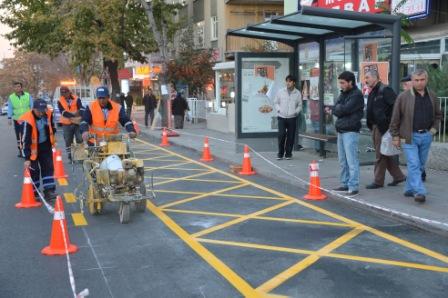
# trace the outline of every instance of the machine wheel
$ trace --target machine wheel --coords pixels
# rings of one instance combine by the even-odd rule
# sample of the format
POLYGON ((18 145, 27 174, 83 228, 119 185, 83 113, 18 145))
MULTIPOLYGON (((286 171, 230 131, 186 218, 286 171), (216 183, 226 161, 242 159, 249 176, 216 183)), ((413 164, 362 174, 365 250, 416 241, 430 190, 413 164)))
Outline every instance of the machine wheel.
POLYGON ((119 213, 120 223, 125 224, 129 222, 130 220, 130 204, 128 203, 120 203, 119 213))
POLYGON ((98 215, 102 213, 103 208, 103 204, 100 202, 95 202, 95 193, 94 188, 91 184, 88 189, 87 203, 89 212, 92 215, 98 215))

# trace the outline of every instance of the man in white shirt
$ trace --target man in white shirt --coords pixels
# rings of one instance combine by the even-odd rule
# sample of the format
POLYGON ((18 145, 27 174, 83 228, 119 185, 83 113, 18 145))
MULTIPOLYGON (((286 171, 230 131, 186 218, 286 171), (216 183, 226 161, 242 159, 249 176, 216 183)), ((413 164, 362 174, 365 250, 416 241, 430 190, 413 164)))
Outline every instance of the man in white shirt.
POLYGON ((294 139, 296 134, 297 117, 302 109, 302 101, 301 94, 298 89, 295 88, 296 80, 294 76, 288 75, 286 78, 286 87, 278 91, 275 97, 274 103, 278 118, 278 142, 279 146, 277 158, 279 160, 284 158, 288 160, 292 159, 292 151, 294 143, 294 139))

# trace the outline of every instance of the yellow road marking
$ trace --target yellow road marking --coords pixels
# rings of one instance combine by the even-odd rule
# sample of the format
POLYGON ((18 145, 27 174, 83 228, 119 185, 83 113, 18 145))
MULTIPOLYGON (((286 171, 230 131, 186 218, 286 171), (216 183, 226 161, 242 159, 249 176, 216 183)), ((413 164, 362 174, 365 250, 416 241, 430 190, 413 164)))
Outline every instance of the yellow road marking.
POLYGON ((163 168, 151 167, 145 167, 145 169, 149 169, 150 170, 154 169, 167 170, 171 170, 188 171, 207 171, 207 169, 199 168, 186 168, 168 167, 163 168))
POLYGON ((66 202, 69 203, 75 203, 76 201, 76 196, 72 193, 64 193, 64 197, 66 202))
MULTIPOLYGON (((287 199, 282 198, 266 196, 249 195, 231 194, 226 194, 220 193, 219 196, 222 197, 243 198, 257 199, 261 199, 278 200, 284 201, 287 199)), ((206 192, 202 192, 182 191, 170 190, 166 190, 156 189, 158 190, 154 190, 154 192, 166 193, 181 194, 192 194, 196 195, 207 194, 206 192)), ((150 178, 150 176, 145 176, 146 178, 150 178)))
POLYGON ((321 257, 326 257, 340 259, 370 263, 403 267, 407 268, 420 269, 429 271, 444 272, 448 272, 448 268, 446 267, 435 266, 417 263, 384 259, 365 257, 353 255, 349 255, 336 253, 320 253, 316 251, 284 247, 267 245, 251 243, 231 241, 215 240, 213 239, 197 238, 198 242, 220 245, 231 246, 255 249, 291 253, 303 255, 310 255, 315 254, 321 257))
MULTIPOLYGON (((173 166, 179 166, 193 163, 191 161, 187 161, 187 162, 178 163, 178 164, 162 166, 158 167, 145 167, 145 170, 151 170, 149 171, 155 170, 167 168, 169 168, 173 166)), ((201 170, 203 170, 202 168, 201 170)))
MULTIPOLYGON (((153 157, 148 158, 144 158, 140 160, 146 161, 155 160, 155 161, 159 160, 159 158, 169 157, 173 155, 162 155, 153 157)), ((179 162, 180 161, 182 160, 175 160, 179 162)))
POLYGON ((283 202, 275 205, 244 216, 242 217, 231 220, 222 224, 217 225, 203 230, 196 233, 192 234, 193 237, 200 237, 207 234, 211 233, 224 228, 234 225, 255 217, 272 211, 276 210, 285 206, 287 206, 293 203, 293 201, 285 201, 283 202))
MULTIPOLYGON (((205 179, 187 178, 183 178, 180 180, 189 181, 205 182, 210 183, 240 183, 237 181, 224 180, 214 179, 205 179)), ((180 178, 168 177, 153 177, 154 179, 169 180, 176 180, 180 178)))
POLYGON ((147 203, 147 208, 163 222, 168 227, 181 239, 187 244, 202 258, 234 286, 240 293, 246 297, 260 297, 260 294, 255 291, 247 282, 238 275, 223 262, 201 244, 193 238, 162 211, 154 205, 148 200, 147 203))
POLYGON ((65 178, 58 178, 57 180, 60 186, 67 186, 68 184, 68 180, 65 178))
POLYGON ((156 151, 161 151, 160 148, 155 148, 153 149, 137 150, 133 151, 134 154, 139 154, 148 153, 156 151))
POLYGON ((84 213, 72 213, 71 215, 75 226, 84 226, 88 225, 87 221, 83 214, 84 213))
POLYGON ((157 186, 162 185, 174 182, 186 180, 185 179, 191 178, 198 177, 206 175, 213 173, 214 172, 209 171, 209 172, 198 173, 183 177, 176 178, 172 178, 169 180, 155 183, 152 185, 157 186))
POLYGON ((223 192, 239 188, 246 186, 248 184, 239 184, 241 185, 237 185, 218 190, 208 193, 203 194, 188 198, 169 203, 161 206, 158 208, 162 208, 161 209, 177 205, 182 204, 188 202, 206 197, 211 195, 215 195, 220 193, 223 192))
MULTIPOLYGON (((288 222, 308 224, 321 225, 337 226, 344 227, 351 227, 344 223, 339 223, 320 221, 301 219, 296 219, 276 217, 262 216, 256 216, 252 218, 254 219, 272 221, 288 222)), ((238 218, 246 216, 243 214, 226 213, 212 212, 202 211, 196 210, 192 210, 170 209, 164 208, 163 210, 166 212, 182 213, 187 214, 193 214, 213 216, 230 217, 238 218)))
POLYGON ((322 254, 327 254, 333 250, 341 246, 352 239, 364 231, 361 229, 353 229, 343 235, 307 257, 289 268, 281 273, 277 275, 261 285, 256 289, 265 292, 269 292, 276 288, 290 278, 299 273, 313 264, 318 260, 319 260, 322 254))

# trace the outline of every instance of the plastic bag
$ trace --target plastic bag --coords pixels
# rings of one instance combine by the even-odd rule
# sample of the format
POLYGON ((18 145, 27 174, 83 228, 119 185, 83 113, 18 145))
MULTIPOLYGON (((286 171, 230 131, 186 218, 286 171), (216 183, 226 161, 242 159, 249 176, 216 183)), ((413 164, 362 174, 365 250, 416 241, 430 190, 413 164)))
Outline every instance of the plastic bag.
POLYGON ((399 155, 401 152, 401 150, 395 146, 393 144, 392 139, 393 141, 392 136, 388 130, 382 137, 380 152, 382 155, 389 156, 399 155))

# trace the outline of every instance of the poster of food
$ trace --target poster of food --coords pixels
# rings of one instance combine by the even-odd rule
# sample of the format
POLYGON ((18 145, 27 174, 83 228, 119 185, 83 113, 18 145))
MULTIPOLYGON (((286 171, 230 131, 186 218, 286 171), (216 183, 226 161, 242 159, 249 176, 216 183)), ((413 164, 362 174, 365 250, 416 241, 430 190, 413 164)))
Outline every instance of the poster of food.
POLYGON ((278 127, 276 112, 274 106, 275 95, 280 89, 285 87, 285 79, 289 72, 289 58, 242 58, 241 99, 241 127, 242 133, 250 133, 273 132, 277 131, 278 127))

